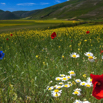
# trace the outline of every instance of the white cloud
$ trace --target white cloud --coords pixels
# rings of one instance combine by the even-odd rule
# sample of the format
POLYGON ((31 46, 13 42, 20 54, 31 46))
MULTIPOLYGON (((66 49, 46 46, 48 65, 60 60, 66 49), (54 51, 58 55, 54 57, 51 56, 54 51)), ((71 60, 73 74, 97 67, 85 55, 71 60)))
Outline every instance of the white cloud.
POLYGON ((55 0, 56 2, 61 3, 61 1, 59 0, 55 0))
POLYGON ((50 3, 41 3, 39 4, 44 5, 48 4, 50 3))
POLYGON ((0 4, 5 5, 7 3, 0 3, 0 4))
POLYGON ((31 6, 37 4, 35 3, 20 3, 16 5, 28 6, 31 6))

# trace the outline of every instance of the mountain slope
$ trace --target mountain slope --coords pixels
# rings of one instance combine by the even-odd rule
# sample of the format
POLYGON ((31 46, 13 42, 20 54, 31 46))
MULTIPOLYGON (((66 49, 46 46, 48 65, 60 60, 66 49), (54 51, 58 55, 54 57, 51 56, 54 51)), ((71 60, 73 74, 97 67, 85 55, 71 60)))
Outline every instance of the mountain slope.
POLYGON ((32 16, 32 19, 47 19, 52 18, 65 19, 69 19, 73 18, 78 19, 88 19, 103 18, 103 12, 102 14, 103 6, 103 0, 69 0, 71 1, 67 1, 63 3, 52 6, 41 10, 36 12, 30 16, 32 16))
POLYGON ((19 19, 21 18, 12 13, 8 11, 4 11, 6 12, 0 12, 0 20, 6 20, 15 19, 19 19))
POLYGON ((34 10, 30 11, 16 11, 12 12, 12 13, 21 18, 23 18, 27 17, 32 14, 36 12, 36 11, 40 11, 38 10, 34 10))

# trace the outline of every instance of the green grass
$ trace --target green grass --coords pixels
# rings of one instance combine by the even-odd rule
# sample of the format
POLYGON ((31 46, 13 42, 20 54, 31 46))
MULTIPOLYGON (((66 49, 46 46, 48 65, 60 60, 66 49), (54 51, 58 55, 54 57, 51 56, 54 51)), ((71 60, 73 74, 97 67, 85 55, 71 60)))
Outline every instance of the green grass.
MULTIPOLYGON (((79 20, 78 22, 77 20, 78 23, 73 23, 75 24, 71 23, 67 23, 63 20, 60 21, 56 20, 57 21, 59 22, 55 22, 55 20, 51 20, 52 21, 48 23, 48 21, 47 23, 45 19, 43 23, 40 23, 40 22, 33 20, 0 20, 0 33, 7 33, 15 31, 17 31, 22 30, 20 31, 29 29, 32 30, 39 30, 43 29, 41 30, 45 29, 44 30, 49 28, 47 27, 54 28, 62 27, 60 26, 63 21, 64 24, 62 25, 66 25, 71 26, 77 24, 79 24, 79 20), (16 25, 13 25, 14 24, 16 25)), ((82 20, 81 22, 83 22, 82 20)))
MULTIPOLYGON (((57 76, 58 78, 60 74, 64 74, 69 75, 68 71, 72 70, 76 73, 76 77, 73 77, 70 81, 74 81, 74 78, 77 79, 81 79, 82 81, 86 81, 86 78, 83 78, 82 74, 86 74, 87 77, 90 77, 91 72, 95 72, 93 73, 101 75, 103 71, 102 70, 102 62, 100 53, 100 49, 103 49, 99 47, 103 42, 102 41, 103 37, 102 35, 102 31, 92 36, 88 35, 80 36, 76 37, 75 29, 68 34, 64 33, 63 33, 61 37, 55 37, 52 41, 50 37, 36 38, 38 37, 26 38, 21 36, 16 38, 12 36, 8 41, 4 41, 1 39, 0 47, 2 47, 0 50, 4 51, 5 55, 3 59, 1 60, 0 61, 0 101, 3 103, 73 103, 76 99, 80 99, 82 102, 84 98, 85 98, 92 103, 100 103, 102 102, 89 95, 92 94, 92 88, 82 87, 78 85, 74 85, 69 88, 63 88, 62 90, 62 94, 57 101, 55 98, 56 97, 52 97, 50 91, 46 90, 47 86, 50 81, 54 81, 50 85, 51 87, 59 83, 55 79, 57 76), (97 60, 99 61, 93 63, 89 62, 87 57, 83 54, 88 51, 92 52, 98 59, 97 60), (77 96, 72 94, 74 89, 77 89, 75 88, 80 88, 82 89, 81 96, 77 96), (70 57, 70 53, 75 52, 80 55, 80 57, 75 59, 70 57), (32 98, 27 100, 26 96, 30 96, 28 97, 32 98), (98 43, 97 37, 101 38, 98 43), (78 43, 80 42, 82 43, 79 47, 78 43), (83 42, 86 38, 87 42, 83 42), (91 38, 92 42, 90 44, 90 40, 91 38), (75 97, 72 100, 71 97, 75 97), (80 48, 80 50, 77 49, 80 48), (61 57, 64 56, 64 58, 61 57), (82 61, 85 60, 85 62, 82 61), (72 42, 70 41, 73 40, 72 42)), ((31 34, 29 35, 33 35, 35 34, 31 34)))

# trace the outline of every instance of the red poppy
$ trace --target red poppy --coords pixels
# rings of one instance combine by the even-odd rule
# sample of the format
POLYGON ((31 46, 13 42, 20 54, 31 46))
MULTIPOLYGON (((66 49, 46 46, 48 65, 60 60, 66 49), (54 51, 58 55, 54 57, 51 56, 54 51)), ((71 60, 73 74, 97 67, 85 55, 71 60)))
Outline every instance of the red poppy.
POLYGON ((14 34, 9 34, 12 36, 14 34))
POLYGON ((87 34, 91 32, 87 31, 86 34, 87 32, 87 34))
POLYGON ((54 31, 51 35, 51 37, 53 40, 56 36, 56 33, 54 31))
POLYGON ((7 39, 8 41, 8 38, 7 39))
POLYGON ((73 41, 72 39, 71 42, 73 41))
POLYGON ((100 54, 103 53, 103 50, 100 49, 100 54))
POLYGON ((102 75, 98 75, 90 74, 90 75, 92 79, 93 89, 92 96, 93 96, 97 99, 99 100, 103 98, 103 73, 102 75))

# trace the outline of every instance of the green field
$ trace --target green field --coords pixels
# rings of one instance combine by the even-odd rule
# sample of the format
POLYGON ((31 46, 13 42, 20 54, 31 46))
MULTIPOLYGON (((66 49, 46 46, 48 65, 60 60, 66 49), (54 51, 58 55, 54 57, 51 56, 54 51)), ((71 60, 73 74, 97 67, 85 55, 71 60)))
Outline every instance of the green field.
POLYGON ((74 23, 70 22, 66 22, 62 23, 64 21, 54 21, 56 22, 50 21, 34 21, 27 20, 11 21, 0 21, 0 51, 3 51, 4 57, 0 61, 0 103, 78 103, 74 100, 89 101, 81 103, 102 103, 102 101, 97 99, 91 95, 93 90, 93 86, 91 86, 92 81, 86 82, 89 76, 91 80, 90 74, 101 75, 103 72, 102 67, 103 63, 102 54, 100 54, 100 49, 103 50, 103 25, 84 24, 80 26, 74 26, 75 22, 74 23), (80 78, 81 82, 86 81, 85 85, 79 83, 75 80, 80 78), (53 40, 51 37, 51 34, 56 31, 56 36, 53 40), (94 55, 88 56, 83 54, 90 51, 94 55), (78 57, 75 55, 71 56, 74 52, 80 55, 78 57), (73 90, 80 87, 81 91, 75 91, 73 90), (49 28, 52 24, 55 28, 51 27, 51 30, 49 28), (55 77, 61 77, 61 81, 55 77), (61 26, 66 25, 63 27, 59 27, 61 23, 61 26), (79 92, 82 93, 78 97, 79 92), (85 33, 90 30, 90 33, 85 33), (66 75, 64 79, 63 74, 66 75), (67 27, 67 23, 70 27, 67 27), (95 60, 92 63, 91 60, 95 60), (37 27, 39 29, 36 31, 37 27), (73 71, 69 73, 69 71, 73 71), (62 92, 59 91, 62 90, 62 92), (9 25, 6 24, 11 24, 9 25))
POLYGON ((42 29, 43 30, 48 29, 49 26, 49 30, 51 28, 56 28, 66 26, 75 26, 77 23, 77 25, 81 23, 79 22, 86 22, 84 21, 75 21, 75 23, 72 22, 74 21, 59 20, 0 20, 0 33, 7 33, 20 30, 22 31, 23 30, 28 30, 26 29, 33 30, 41 30, 42 29))

